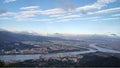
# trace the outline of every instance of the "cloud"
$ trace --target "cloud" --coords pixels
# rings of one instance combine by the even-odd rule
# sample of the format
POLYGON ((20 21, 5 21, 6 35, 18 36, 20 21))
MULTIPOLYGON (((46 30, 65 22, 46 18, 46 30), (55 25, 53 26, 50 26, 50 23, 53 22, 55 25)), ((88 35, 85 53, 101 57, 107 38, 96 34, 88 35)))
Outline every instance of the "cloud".
MULTIPOLYGON (((28 6, 19 8, 22 10, 18 12, 16 12, 13 16, 14 18, 18 20, 26 20, 30 18, 38 18, 36 17, 43 15, 47 17, 45 18, 51 18, 51 17, 58 20, 63 19, 73 19, 81 17, 80 16, 80 14, 77 15, 76 13, 79 11, 83 14, 86 14, 87 9, 88 10, 95 9, 99 9, 107 4, 117 1, 115 0, 96 0, 98 1, 94 3, 94 4, 81 7, 75 8, 73 4, 71 2, 67 1, 63 1, 64 5, 64 7, 60 8, 55 8, 51 9, 43 10, 40 9, 40 6, 28 6)), ((2 16, 9 15, 11 14, 9 13, 5 13, 7 14, 2 14, 2 16)))
POLYGON ((117 34, 110 34, 113 36, 117 36, 117 34))
POLYGON ((73 14, 75 15, 70 15, 58 17, 57 19, 70 19, 79 18, 80 16, 81 15, 77 15, 73 14))
POLYGON ((23 20, 28 18, 35 17, 41 15, 53 16, 52 15, 54 16, 52 17, 57 16, 61 16, 67 14, 67 12, 65 10, 61 8, 57 8, 45 10, 41 10, 40 11, 39 6, 30 6, 26 7, 19 8, 23 10, 21 11, 16 13, 15 18, 19 20, 22 20, 23 18, 23 20))
POLYGON ((118 8, 113 8, 102 10, 94 12, 90 12, 87 14, 102 14, 115 12, 120 12, 120 7, 116 7, 118 8))
POLYGON ((108 4, 116 1, 117 0, 96 0, 98 1, 93 4, 89 5, 88 5, 81 7, 76 8, 76 11, 79 11, 84 14, 88 12, 87 11, 91 10, 95 10, 98 9, 96 10, 100 9, 108 4))
POLYGON ((97 4, 101 5, 102 6, 106 6, 104 5, 117 1, 115 0, 97 0, 97 4))
POLYGON ((18 20, 24 20, 29 18, 34 17, 41 14, 39 13, 42 11, 36 10, 30 10, 28 11, 23 11, 16 13, 14 17, 18 20))
POLYGON ((84 17, 85 18, 81 17, 77 17, 75 18, 67 18, 59 19, 56 21, 54 22, 66 22, 75 20, 80 21, 88 21, 89 19, 89 21, 97 19, 100 19, 102 17, 86 17, 88 18, 84 17))
POLYGON ((30 18, 35 17, 41 14, 41 10, 39 10, 39 6, 26 6, 28 7, 23 7, 19 8, 23 11, 16 12, 14 16, 15 19, 20 20, 24 20, 30 18))
POLYGON ((0 14, 6 13, 7 11, 7 9, 0 9, 0 14))
POLYGON ((20 8, 22 10, 34 10, 39 8, 41 6, 29 6, 20 8))
POLYGON ((111 15, 114 16, 120 16, 120 14, 113 14, 115 15, 111 15))
POLYGON ((0 18, 0 20, 8 20, 10 18, 6 17, 2 17, 4 18, 0 18))
POLYGON ((41 11, 41 14, 50 15, 62 15, 67 13, 64 9, 60 8, 53 8, 55 9, 50 9, 41 11))
POLYGON ((65 0, 60 0, 59 2, 59 6, 66 11, 70 12, 75 10, 75 7, 73 3, 69 1, 65 0))
POLYGON ((120 20, 120 18, 100 18, 98 19, 94 19, 91 21, 105 21, 116 20, 120 20))
POLYGON ((6 0, 3 2, 7 3, 14 2, 17 0, 6 0))
POLYGON ((55 14, 53 15, 48 16, 50 17, 54 17, 52 18, 58 17, 65 16, 65 14, 55 14))
POLYGON ((79 17, 81 18, 76 18, 75 20, 83 21, 87 21, 90 20, 88 21, 93 20, 97 20, 101 18, 102 17, 79 17))
POLYGON ((43 19, 36 18, 38 19, 34 18, 33 18, 29 20, 34 21, 45 22, 51 22, 55 19, 48 18, 50 19, 47 18, 43 19))
POLYGON ((14 16, 15 13, 11 12, 8 12, 0 14, 0 16, 6 17, 10 16, 14 16))
POLYGON ((106 18, 104 19, 98 19, 101 20, 120 20, 120 18, 106 18))
MULTIPOLYGON (((73 4, 74 3, 72 3, 68 1, 63 1, 64 5, 63 3, 63 7, 60 8, 60 7, 49 9, 43 10, 39 7, 41 6, 37 6, 33 5, 29 6, 21 7, 19 12, 5 12, 0 10, 1 12, 0 16, 6 17, 10 16, 14 18, 16 20, 29 20, 34 21, 49 22, 67 22, 73 20, 87 21, 90 20, 99 20, 99 17, 92 17, 86 18, 86 17, 91 15, 94 14, 102 14, 107 13, 118 12, 120 11, 120 7, 116 8, 112 8, 103 10, 100 9, 102 8, 110 3, 112 3, 116 1, 117 0, 97 0, 96 2, 90 5, 88 5, 80 7, 75 8, 73 4), (82 14, 86 14, 87 15, 82 15, 82 14)), ((106 19, 101 19, 104 20, 106 19)))
POLYGON ((73 19, 61 19, 59 20, 54 21, 55 23, 59 22, 57 23, 66 22, 67 22, 73 19))
POLYGON ((34 18, 31 18, 31 21, 35 21, 44 22, 66 22, 72 20, 76 18, 79 18, 81 16, 77 15, 66 15, 68 16, 63 16, 55 18, 49 18, 43 19, 45 18, 41 19, 36 18, 38 19, 34 18))

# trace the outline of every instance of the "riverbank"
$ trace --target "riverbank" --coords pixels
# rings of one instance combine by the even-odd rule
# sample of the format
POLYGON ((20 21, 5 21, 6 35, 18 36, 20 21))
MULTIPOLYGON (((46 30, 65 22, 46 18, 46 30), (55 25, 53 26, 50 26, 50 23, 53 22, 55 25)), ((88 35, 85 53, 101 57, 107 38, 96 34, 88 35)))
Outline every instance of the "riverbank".
POLYGON ((99 47, 94 44, 90 44, 90 46, 89 44, 90 48, 85 48, 90 50, 82 51, 75 51, 65 52, 53 53, 39 54, 28 54, 14 55, 0 55, 0 60, 6 61, 13 60, 25 60, 34 59, 38 59, 40 56, 48 58, 55 57, 60 57, 58 56, 69 55, 67 56, 75 55, 84 54, 91 53, 100 52, 111 53, 120 54, 120 52, 118 51, 108 49, 99 47))

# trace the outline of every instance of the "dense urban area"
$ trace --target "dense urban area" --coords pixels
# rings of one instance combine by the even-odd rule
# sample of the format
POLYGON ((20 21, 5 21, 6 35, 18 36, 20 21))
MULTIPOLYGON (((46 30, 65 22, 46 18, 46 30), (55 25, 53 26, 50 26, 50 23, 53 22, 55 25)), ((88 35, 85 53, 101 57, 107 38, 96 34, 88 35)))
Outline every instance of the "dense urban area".
POLYGON ((26 33, 17 33, 6 31, 0 31, 0 50, 1 58, 0 56, 1 62, 0 60, 0 65, 6 67, 22 67, 20 66, 27 67, 65 67, 85 67, 90 66, 94 67, 105 66, 112 67, 110 66, 119 67, 120 59, 120 52, 119 47, 120 37, 114 36, 99 35, 73 36, 65 36, 61 34, 57 34, 54 36, 43 36, 26 33), (2 57, 12 55, 16 55, 15 57, 23 55, 27 55, 30 57, 29 55, 38 55, 36 54, 40 54, 37 59, 32 59, 20 60, 21 59, 25 57, 21 57, 17 58, 18 60, 13 60, 13 58, 10 60, 9 61, 7 57, 7 61, 3 62, 2 57))

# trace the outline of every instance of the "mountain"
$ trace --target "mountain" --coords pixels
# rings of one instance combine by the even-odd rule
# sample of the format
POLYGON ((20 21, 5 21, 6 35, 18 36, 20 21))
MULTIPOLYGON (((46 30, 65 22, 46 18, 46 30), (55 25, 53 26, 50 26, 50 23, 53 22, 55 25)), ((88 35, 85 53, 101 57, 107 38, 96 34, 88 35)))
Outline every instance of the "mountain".
MULTIPOLYGON (((57 41, 59 42, 60 41, 64 42, 67 41, 71 42, 68 44, 72 44, 72 42, 79 42, 79 44, 84 45, 86 44, 87 45, 91 43, 97 43, 101 46, 102 44, 102 47, 113 49, 120 50, 120 45, 119 47, 120 43, 120 37, 115 35, 116 36, 111 35, 113 36, 103 35, 70 35, 70 34, 68 35, 56 33, 54 37, 54 35, 50 36, 44 36, 32 33, 25 32, 19 33, 21 32, 12 32, 4 30, 0 30, 0 44, 2 50, 4 48, 8 48, 8 44, 10 46, 12 46, 15 42, 19 42, 20 43, 22 41, 32 41, 41 42, 45 41, 43 42, 48 42, 52 41, 52 40, 57 42, 57 41), (10 43, 13 42, 14 42, 14 43, 10 43)), ((24 45, 23 48, 28 47, 26 44, 26 46, 23 44, 20 45, 24 45)), ((31 48, 34 46, 29 47, 31 48)), ((14 46, 11 48, 12 49, 14 46)), ((61 42, 60 44, 62 44, 61 42)), ((5 49, 7 50, 9 49, 5 49)))
POLYGON ((10 42, 19 41, 43 41, 56 40, 63 40, 65 39, 61 39, 56 37, 52 37, 44 36, 36 35, 28 33, 18 33, 7 31, 5 31, 1 30, 0 33, 0 41, 10 41, 8 42, 12 41, 10 42))
POLYGON ((2 50, 6 51, 10 51, 15 49, 20 50, 27 49, 36 48, 38 47, 29 44, 25 44, 21 42, 30 41, 31 43, 36 42, 50 42, 52 40, 59 40, 57 41, 62 40, 64 41, 66 39, 56 38, 58 37, 53 37, 43 36, 35 34, 25 32, 19 33, 21 32, 12 32, 4 30, 0 30, 0 53, 3 53, 1 52, 2 50))
POLYGON ((115 34, 105 35, 93 34, 90 35, 88 34, 89 35, 85 34, 81 35, 83 34, 79 35, 65 34, 56 33, 52 35, 48 35, 54 37, 58 37, 68 39, 76 40, 80 40, 93 41, 120 41, 120 36, 118 36, 115 34))

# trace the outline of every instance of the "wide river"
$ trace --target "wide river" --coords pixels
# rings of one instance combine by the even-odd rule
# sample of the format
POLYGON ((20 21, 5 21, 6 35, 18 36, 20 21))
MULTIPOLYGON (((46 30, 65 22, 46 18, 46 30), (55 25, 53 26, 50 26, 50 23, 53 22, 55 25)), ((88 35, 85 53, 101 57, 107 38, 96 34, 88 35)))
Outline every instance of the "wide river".
MULTIPOLYGON (((97 52, 98 51, 102 52, 111 53, 115 53, 120 54, 120 51, 113 50, 99 47, 94 44, 90 44, 89 46, 90 46, 89 50, 85 51, 81 51, 69 52, 53 53, 43 54, 35 54, 21 55, 0 55, 0 60, 5 61, 5 62, 13 60, 17 61, 18 60, 22 61, 32 59, 37 59, 41 56, 47 58, 54 57, 58 57, 62 55, 66 55, 71 56, 72 55, 83 54, 97 52)), ((88 48, 87 47, 87 49, 88 49, 88 48)))

